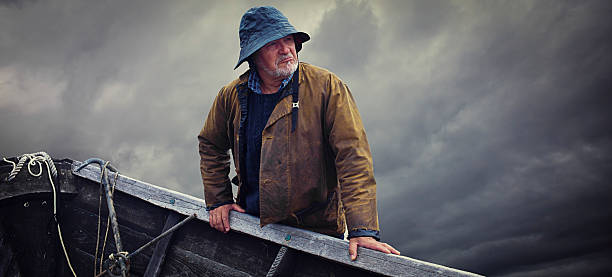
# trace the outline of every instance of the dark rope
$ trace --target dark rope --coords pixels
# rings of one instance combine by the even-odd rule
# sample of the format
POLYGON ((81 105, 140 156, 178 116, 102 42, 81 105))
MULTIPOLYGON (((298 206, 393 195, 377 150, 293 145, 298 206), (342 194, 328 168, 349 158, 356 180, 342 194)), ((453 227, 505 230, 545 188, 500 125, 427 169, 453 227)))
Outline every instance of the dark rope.
MULTIPOLYGON (((107 172, 110 170, 117 172, 117 170, 108 163, 103 160, 96 158, 92 158, 87 160, 76 169, 77 172, 88 165, 93 163, 99 165, 101 170, 101 183, 103 186, 105 193, 107 202, 107 206, 109 213, 109 217, 114 238, 116 247, 117 253, 123 253, 122 247, 116 213, 113 202, 113 195, 110 188, 110 180, 107 172)), ((128 268, 126 262, 122 256, 118 256, 117 260, 120 266, 121 270, 121 274, 123 277, 127 277, 128 272, 128 268)))
POLYGON ((270 277, 277 276, 277 272, 278 268, 288 249, 286 246, 282 246, 279 250, 275 259, 266 275, 266 277, 270 277))
MULTIPOLYGON (((127 261, 128 260, 145 249, 166 236, 184 225, 191 220, 197 217, 195 213, 191 215, 162 233, 152 240, 146 243, 142 246, 133 252, 127 255, 122 255, 122 253, 118 253, 120 257, 125 257, 127 261)), ((114 269, 116 267, 116 263, 112 265, 107 269, 101 272, 100 274, 96 275, 96 277, 99 277, 103 275, 107 272, 114 269)))

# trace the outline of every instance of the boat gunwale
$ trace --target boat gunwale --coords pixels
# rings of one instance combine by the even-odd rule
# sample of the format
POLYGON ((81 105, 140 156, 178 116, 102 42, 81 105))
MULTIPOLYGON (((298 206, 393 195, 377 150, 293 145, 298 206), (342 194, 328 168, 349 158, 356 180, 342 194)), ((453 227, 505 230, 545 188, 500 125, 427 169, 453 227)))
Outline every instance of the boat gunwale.
MULTIPOLYGON (((270 224, 260 228, 258 218, 248 214, 231 211, 230 224, 232 230, 317 256, 356 268, 385 275, 396 276, 416 275, 421 276, 483 276, 477 274, 403 256, 385 253, 365 248, 360 248, 357 260, 351 261, 348 252, 348 241, 306 230, 279 224, 270 224)), ((195 214, 197 219, 208 223, 209 217, 204 200, 196 197, 128 177, 118 173, 116 185, 117 190, 155 205, 185 215, 195 214)), ((75 169, 83 163, 75 160, 72 166, 72 174, 99 183, 101 170, 97 165, 88 165, 76 173, 75 169)), ((109 177, 114 181, 115 174, 110 172, 109 177)))

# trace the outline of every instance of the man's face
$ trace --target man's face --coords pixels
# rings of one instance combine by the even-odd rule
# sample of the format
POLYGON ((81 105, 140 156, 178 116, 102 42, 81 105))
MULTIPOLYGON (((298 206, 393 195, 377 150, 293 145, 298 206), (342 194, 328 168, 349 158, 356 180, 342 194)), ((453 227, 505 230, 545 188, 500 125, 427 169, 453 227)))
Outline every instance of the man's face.
POLYGON ((288 35, 288 36, 272 41, 268 43, 258 50, 255 58, 255 62, 260 75, 264 73, 274 78, 278 78, 280 77, 285 78, 291 75, 297 68, 298 62, 293 35, 288 35))

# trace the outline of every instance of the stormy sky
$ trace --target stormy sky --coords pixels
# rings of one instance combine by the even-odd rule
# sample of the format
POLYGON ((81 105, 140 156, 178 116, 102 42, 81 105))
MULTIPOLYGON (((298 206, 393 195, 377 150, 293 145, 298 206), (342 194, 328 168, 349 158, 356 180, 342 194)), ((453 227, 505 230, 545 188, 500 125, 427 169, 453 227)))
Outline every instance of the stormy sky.
POLYGON ((600 276, 612 273, 612 183, 612 5, 610 1, 272 1, 0 1, 0 155, 6 157, 43 150, 58 158, 85 159, 96 156, 112 162, 125 175, 203 198, 196 138, 218 90, 247 69, 246 64, 233 71, 239 52, 238 28, 241 15, 253 5, 272 4, 282 11, 298 29, 311 35, 300 54, 300 60, 332 70, 349 85, 360 110, 373 152, 382 238, 407 256, 492 276, 600 276))

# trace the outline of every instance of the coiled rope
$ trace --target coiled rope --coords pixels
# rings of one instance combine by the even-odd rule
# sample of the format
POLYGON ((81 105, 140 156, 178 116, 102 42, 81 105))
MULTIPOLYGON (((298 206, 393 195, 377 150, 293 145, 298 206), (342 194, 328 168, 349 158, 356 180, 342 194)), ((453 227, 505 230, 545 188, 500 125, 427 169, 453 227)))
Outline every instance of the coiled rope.
POLYGON ((25 162, 29 160, 27 165, 28 173, 34 177, 38 177, 42 175, 43 170, 42 163, 46 165, 48 174, 48 178, 51 184, 53 192, 53 215, 57 228, 60 241, 66 260, 71 271, 74 276, 77 276, 71 263, 64 243, 60 225, 57 219, 57 191, 53 179, 57 177, 57 171, 51 157, 45 152, 38 152, 30 154, 24 154, 20 156, 17 164, 5 158, 2 159, 8 163, 12 164, 13 167, 7 178, 7 181, 12 181, 21 170, 25 162), (36 165, 38 165, 38 173, 34 173, 31 167, 36 165))
POLYGON ((21 170, 24 164, 27 160, 31 160, 28 164, 28 171, 31 175, 35 177, 39 177, 42 173, 42 162, 45 162, 50 169, 50 173, 52 174, 54 178, 57 177, 57 171, 53 162, 49 155, 45 152, 38 152, 30 154, 24 154, 19 157, 17 164, 5 158, 2 159, 6 162, 12 164, 13 168, 5 180, 10 181, 16 177, 16 176, 21 170), (39 166, 39 172, 35 174, 32 170, 32 166, 37 165, 39 166))
MULTIPOLYGON (((11 161, 4 158, 2 159, 13 166, 12 170, 7 177, 7 181, 13 180, 23 167, 25 162, 29 160, 28 164, 28 171, 32 176, 37 177, 41 176, 43 171, 42 163, 46 164, 49 180, 53 190, 53 213, 56 224, 61 245, 69 267, 73 275, 77 276, 69 258, 62 236, 60 225, 57 219, 57 191, 53 179, 57 177, 57 170, 50 156, 44 152, 38 152, 31 154, 25 154, 20 156, 17 163, 11 161), (32 167, 38 165, 39 169, 36 174, 32 169, 32 167)), ((94 259, 94 275, 99 277, 110 271, 116 267, 122 264, 122 261, 129 261, 129 259, 161 239, 184 225, 192 219, 197 218, 196 214, 192 214, 139 248, 131 253, 124 251, 119 251, 118 253, 109 255, 109 261, 115 262, 107 269, 102 271, 103 257, 108 234, 108 228, 110 224, 110 215, 107 220, 105 236, 100 258, 100 273, 97 272, 98 267, 97 262, 99 248, 101 223, 101 195, 100 193, 98 216, 96 251, 94 259)), ((101 177, 100 184, 102 185, 104 178, 107 184, 111 183, 106 172, 111 171, 115 171, 114 181, 110 193, 111 197, 115 190, 119 173, 109 162, 105 162, 99 159, 92 158, 86 161, 79 166, 75 171, 79 171, 90 163, 98 163, 101 167, 101 177)), ((275 272, 277 266, 287 250, 282 248, 276 258, 273 272, 275 272)), ((122 275, 127 275, 126 270, 122 270, 122 275)), ((111 214, 109 208, 109 215, 111 214)))

